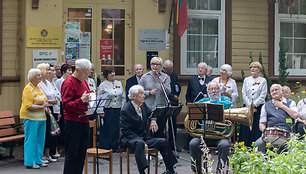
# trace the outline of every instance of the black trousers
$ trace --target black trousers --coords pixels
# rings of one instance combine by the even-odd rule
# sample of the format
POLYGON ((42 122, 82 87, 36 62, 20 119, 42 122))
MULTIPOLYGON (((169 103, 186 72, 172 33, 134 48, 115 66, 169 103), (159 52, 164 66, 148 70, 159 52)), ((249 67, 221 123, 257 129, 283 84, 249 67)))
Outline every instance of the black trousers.
POLYGON ((64 173, 65 174, 82 174, 83 170, 84 162, 85 159, 88 142, 89 134, 89 125, 88 123, 84 123, 67 120, 66 121, 66 139, 65 143, 66 147, 65 152, 66 152, 65 156, 64 173))
POLYGON ((138 137, 128 141, 126 146, 131 149, 135 152, 135 157, 137 165, 139 171, 142 171, 146 169, 149 165, 147 162, 145 155, 145 143, 147 144, 149 148, 155 148, 159 149, 165 163, 167 169, 171 168, 173 165, 177 163, 177 160, 174 155, 165 139, 166 138, 148 138, 138 137))

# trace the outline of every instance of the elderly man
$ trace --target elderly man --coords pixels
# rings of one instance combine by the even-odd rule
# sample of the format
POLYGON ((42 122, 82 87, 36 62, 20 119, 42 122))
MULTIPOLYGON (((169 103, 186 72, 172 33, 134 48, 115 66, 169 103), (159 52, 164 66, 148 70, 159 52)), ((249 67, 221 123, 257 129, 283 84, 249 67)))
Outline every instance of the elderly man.
POLYGON ((158 148, 163 157, 167 170, 164 174, 171 174, 175 173, 173 166, 177 161, 173 153, 170 149, 168 144, 164 138, 152 138, 147 135, 147 120, 150 120, 150 131, 155 132, 159 129, 155 119, 156 118, 149 118, 151 111, 148 107, 144 102, 145 97, 144 92, 144 88, 139 85, 135 85, 130 88, 128 97, 129 97, 131 101, 127 102, 123 107, 121 111, 120 118, 121 140, 120 138, 121 147, 125 148, 129 148, 135 151, 135 157, 138 168, 140 174, 144 174, 144 171, 149 165, 146 160, 145 154, 149 148, 158 148))
POLYGON ((134 85, 138 85, 139 84, 139 80, 140 80, 143 74, 144 70, 143 66, 140 64, 136 64, 134 67, 134 69, 135 75, 126 80, 125 93, 126 91, 126 99, 127 103, 129 101, 128 94, 129 89, 134 85))
MULTIPOLYGON (((221 95, 219 86, 217 82, 213 81, 212 81, 208 83, 207 91, 208 89, 208 97, 210 98, 204 98, 198 101, 197 103, 202 103, 206 102, 210 103, 223 104, 225 109, 227 109, 231 106, 232 102, 231 101, 228 97, 222 96, 221 95)), ((217 169, 221 169, 222 165, 221 160, 226 163, 229 154, 229 150, 228 149, 230 145, 230 140, 228 139, 215 140, 209 139, 205 139, 206 144, 209 146, 217 146, 219 151, 218 156, 218 160, 217 169)), ((200 162, 201 154, 200 144, 201 142, 200 138, 193 138, 189 143, 189 147, 191 158, 196 161, 195 162, 196 164, 195 165, 193 161, 191 161, 191 168, 193 172, 198 171, 198 173, 202 173, 200 168, 201 164, 198 162, 200 162)))
MULTIPOLYGON (((179 83, 177 74, 173 71, 173 62, 170 60, 166 60, 164 63, 163 69, 162 71, 167 74, 170 78, 171 93, 167 95, 170 101, 172 106, 178 106, 179 104, 179 96, 181 91, 181 87, 179 83)), ((173 116, 172 119, 173 126, 174 132, 175 133, 172 133, 172 127, 170 123, 172 122, 168 121, 169 133, 169 142, 172 149, 173 150, 175 149, 174 146, 174 139, 176 142, 177 129, 176 116, 173 116), (173 135, 174 134, 175 139, 174 137, 173 139, 173 135)), ((179 153, 181 150, 181 149, 177 147, 176 148, 176 149, 179 153)))
POLYGON ((198 75, 191 77, 188 81, 188 85, 186 95, 186 101, 187 103, 191 103, 197 101, 207 95, 207 85, 209 82, 213 80, 213 78, 206 75, 207 69, 207 64, 203 62, 202 62, 198 64, 198 68, 197 69, 198 75), (203 95, 199 94, 202 93, 203 95))
MULTIPOLYGON (((274 84, 270 87, 270 91, 272 98, 273 99, 263 105, 261 112, 259 123, 259 128, 261 132, 264 132, 266 128, 273 127, 275 127, 287 130, 291 133, 293 128, 294 123, 294 119, 298 118, 297 108, 295 102, 289 99, 285 99, 283 96, 282 91, 282 86, 278 84, 274 84)), ((262 140, 262 136, 260 138, 256 140, 255 145, 258 149, 259 151, 264 152, 266 151, 266 143, 262 140)))
POLYGON ((88 102, 90 98, 90 91, 88 85, 86 81, 90 72, 91 64, 90 60, 84 59, 78 59, 75 63, 75 72, 70 76, 63 82, 61 91, 62 97, 62 102, 66 123, 65 129, 66 133, 66 138, 65 142, 66 150, 64 169, 64 174, 82 174, 88 141, 89 129, 89 117, 80 117, 78 116, 85 115, 88 110, 88 102))

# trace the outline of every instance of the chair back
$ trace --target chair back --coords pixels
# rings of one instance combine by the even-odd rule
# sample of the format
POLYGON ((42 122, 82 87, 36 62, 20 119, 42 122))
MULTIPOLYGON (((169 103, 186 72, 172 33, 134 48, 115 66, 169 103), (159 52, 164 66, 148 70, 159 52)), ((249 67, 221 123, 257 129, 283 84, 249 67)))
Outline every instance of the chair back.
POLYGON ((97 147, 96 146, 96 120, 90 120, 89 123, 89 127, 92 128, 93 128, 93 142, 92 145, 93 143, 93 148, 97 147))

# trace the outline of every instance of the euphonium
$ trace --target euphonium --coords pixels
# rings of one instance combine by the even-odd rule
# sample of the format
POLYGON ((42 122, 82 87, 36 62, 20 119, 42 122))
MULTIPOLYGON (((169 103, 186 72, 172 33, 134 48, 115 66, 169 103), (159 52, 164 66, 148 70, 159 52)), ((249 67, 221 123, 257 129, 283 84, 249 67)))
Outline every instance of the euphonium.
POLYGON ((185 128, 190 135, 194 137, 199 137, 203 136, 203 132, 204 130, 200 127, 205 127, 205 138, 212 139, 220 139, 229 138, 233 135, 235 128, 234 129, 234 124, 231 122, 238 122, 244 124, 248 126, 252 129, 253 115, 253 105, 249 105, 251 106, 240 108, 228 109, 224 110, 225 122, 215 122, 211 120, 206 120, 206 123, 202 124, 197 120, 191 120, 189 119, 189 115, 187 115, 184 121, 184 124, 185 128))
POLYGON ((224 110, 224 115, 225 119, 231 120, 232 122, 236 122, 241 123, 247 126, 252 130, 253 118, 253 104, 246 107, 238 108, 228 109, 224 110))

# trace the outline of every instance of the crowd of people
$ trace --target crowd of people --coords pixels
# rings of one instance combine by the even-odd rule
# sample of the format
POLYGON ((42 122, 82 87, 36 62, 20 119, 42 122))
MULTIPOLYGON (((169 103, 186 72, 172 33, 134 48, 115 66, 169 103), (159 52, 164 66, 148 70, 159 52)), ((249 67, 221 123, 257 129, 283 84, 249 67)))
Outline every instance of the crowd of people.
MULTIPOLYGON (((58 63, 55 67, 45 63, 40 64, 35 68, 30 69, 28 76, 29 83, 25 86, 22 96, 22 105, 20 111, 20 117, 23 121, 25 133, 24 152, 24 164, 27 168, 36 169, 47 167, 49 162, 56 162, 60 154, 65 154, 64 174, 82 173, 87 148, 90 144, 90 132, 88 123, 91 118, 89 113, 96 109, 89 107, 89 102, 96 99, 102 99, 101 105, 97 106, 98 120, 100 121, 99 148, 110 149, 118 153, 120 148, 129 148, 135 151, 135 157, 139 172, 143 174, 148 166, 145 154, 149 148, 158 148, 167 169, 164 173, 173 174, 177 160, 173 150, 181 151, 176 145, 176 116, 170 117, 172 121, 168 121, 166 117, 151 118, 152 112, 159 106, 178 106, 181 89, 177 75, 173 70, 173 62, 169 60, 164 61, 159 57, 153 57, 150 62, 150 72, 144 73, 143 65, 137 63, 134 67, 135 75, 126 80, 125 88, 116 78, 115 68, 111 67, 104 68, 102 74, 105 79, 102 83, 99 78, 94 79, 94 66, 88 59, 78 59, 75 63, 74 72, 69 64, 58 63), (53 130, 55 119, 60 131, 53 130), (174 124, 166 126, 167 121, 174 124), (166 141, 166 130, 169 136, 166 141)), ((270 89, 272 100, 265 103, 268 89, 266 79, 259 76, 263 66, 258 62, 252 62, 249 67, 251 76, 244 78, 242 89, 243 106, 254 105, 254 114, 252 130, 241 124, 238 141, 244 141, 246 146, 251 146, 253 141, 261 151, 265 152, 265 143, 262 139, 262 134, 268 127, 277 127, 286 130, 291 133, 296 132, 303 134, 306 123, 306 99, 302 99, 297 105, 288 95, 288 87, 283 87, 277 84, 272 85, 270 89), (291 121, 289 126, 288 122, 289 118, 291 121), (295 131, 291 128, 295 125, 295 131)), ((231 78, 232 72, 232 67, 226 63, 220 67, 220 76, 215 78, 211 77, 212 68, 202 61, 197 66, 197 75, 189 77, 186 95, 186 103, 201 103, 205 102, 223 104, 225 109, 237 107, 238 91, 236 81, 231 78)), ((214 145, 218 147, 218 171, 222 166, 222 162, 227 161, 231 139, 224 138, 219 140, 205 139, 205 143, 214 145)), ((191 161, 191 171, 201 173, 200 166, 200 138, 190 138, 189 147, 190 155, 197 162, 191 161)))

